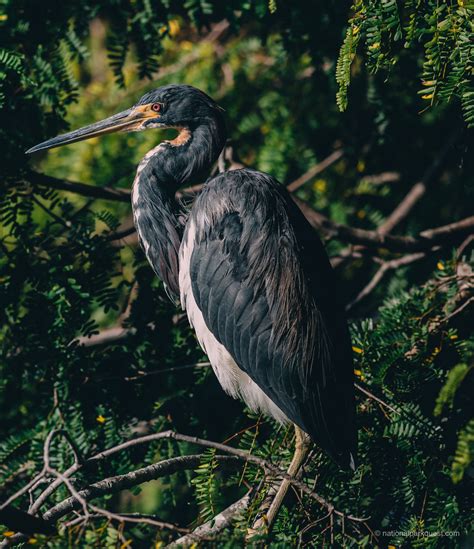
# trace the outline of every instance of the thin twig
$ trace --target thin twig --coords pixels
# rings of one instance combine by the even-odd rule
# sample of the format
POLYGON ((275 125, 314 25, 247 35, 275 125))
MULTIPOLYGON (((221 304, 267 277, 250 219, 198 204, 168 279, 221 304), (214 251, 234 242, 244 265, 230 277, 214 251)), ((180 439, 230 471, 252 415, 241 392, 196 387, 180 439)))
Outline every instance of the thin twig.
POLYGON ((353 307, 364 299, 373 292, 373 291, 381 281, 387 272, 394 270, 402 266, 408 265, 421 259, 427 256, 424 252, 421 252, 403 256, 400 258, 383 262, 370 281, 346 307, 346 311, 350 311, 353 307))
POLYGON ((113 242, 124 239, 129 236, 134 234, 136 232, 136 228, 134 226, 130 226, 121 230, 118 230, 105 235, 104 238, 108 241, 113 242))
POLYGON ((375 401, 392 412, 398 415, 400 415, 400 411, 397 410, 389 404, 369 391, 369 390, 357 383, 354 384, 357 389, 358 390, 371 399, 375 401))
POLYGON ((463 255, 465 251, 474 240, 474 233, 473 235, 469 235, 461 244, 458 248, 456 252, 456 258, 458 261, 461 260, 462 256, 463 255))
POLYGON ((37 198, 33 195, 31 195, 31 200, 35 203, 45 212, 53 219, 59 224, 68 229, 72 227, 72 223, 70 221, 66 221, 59 216, 50 209, 45 205, 37 198))
POLYGON ((370 175, 365 175, 362 177, 362 181, 375 186, 390 183, 398 182, 401 178, 399 172, 387 171, 389 172, 384 172, 376 174, 370 175))
POLYGON ((13 494, 6 500, 0 504, 0 511, 7 507, 17 499, 28 492, 32 488, 37 485, 39 481, 41 481, 44 477, 44 470, 41 470, 36 476, 23 487, 13 494))
POLYGON ((141 381, 145 378, 166 373, 172 373, 185 370, 199 368, 206 368, 211 366, 211 362, 200 362, 183 365, 178 366, 147 371, 140 370, 135 375, 129 376, 108 376, 92 380, 87 377, 84 383, 92 382, 95 383, 100 383, 109 382, 115 380, 123 380, 129 382, 141 381))
POLYGON ((445 317, 442 321, 441 324, 443 325, 447 323, 466 309, 473 303, 474 303, 474 296, 469 298, 456 309, 445 317))
POLYGON ((287 189, 290 193, 294 192, 309 181, 340 159, 344 154, 344 150, 341 148, 334 151, 328 156, 320 162, 310 168, 309 170, 287 185, 287 189))
MULTIPOLYGON (((165 529, 177 532, 178 533, 188 533, 192 531, 188 528, 185 528, 169 522, 163 521, 154 515, 150 515, 141 513, 109 513, 108 511, 106 515, 103 512, 89 515, 88 520, 107 517, 109 520, 113 520, 121 522, 143 523, 155 526, 161 529, 165 529)), ((75 526, 84 522, 86 518, 82 515, 63 524, 64 528, 69 528, 75 526)))
POLYGON ((136 375, 132 376, 128 376, 124 378, 127 381, 134 381, 139 380, 146 377, 165 373, 169 373, 189 369, 208 367, 212 366, 210 362, 206 361, 207 362, 201 362, 190 364, 160 369, 148 371, 141 371, 136 375))

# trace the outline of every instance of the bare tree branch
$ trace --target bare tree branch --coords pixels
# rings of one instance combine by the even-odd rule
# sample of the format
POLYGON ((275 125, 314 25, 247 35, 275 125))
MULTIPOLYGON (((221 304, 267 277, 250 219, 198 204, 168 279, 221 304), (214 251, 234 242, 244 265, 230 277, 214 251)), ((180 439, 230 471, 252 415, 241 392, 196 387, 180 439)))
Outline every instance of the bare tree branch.
MULTIPOLYGON (((72 475, 83 467, 97 462, 119 452, 137 445, 159 440, 171 439, 221 451, 231 456, 219 456, 218 460, 234 466, 237 461, 249 462, 273 474, 285 478, 302 492, 316 501, 331 514, 335 514, 353 522, 366 524, 367 519, 348 515, 335 509, 333 505, 302 482, 287 473, 267 460, 228 445, 178 433, 170 430, 145 436, 130 440, 92 456, 83 463, 76 462, 63 473, 40 495, 35 504, 30 507, 29 513, 37 512, 48 496, 62 484, 67 481, 67 487, 75 494, 44 513, 43 518, 50 521, 56 520, 73 510, 79 508, 90 499, 122 490, 161 476, 172 474, 191 462, 196 466, 194 460, 201 456, 182 456, 166 460, 131 472, 124 475, 120 475, 99 481, 76 493, 69 480, 72 475)), ((25 540, 25 536, 20 533, 6 539, 0 544, 0 548, 15 545, 25 540)), ((50 433, 44 447, 48 448, 54 434, 50 433)), ((45 467, 48 467, 49 455, 49 448, 45 452, 45 467)), ((98 508, 90 507, 95 510, 98 508)))
POLYGON ((407 265, 426 257, 426 253, 421 252, 403 256, 400 258, 387 261, 383 261, 381 265, 369 282, 346 307, 346 311, 350 311, 353 307, 364 299, 374 290, 384 277, 386 273, 399 267, 407 265))
POLYGON ((84 196, 109 200, 125 202, 130 203, 130 191, 125 189, 119 189, 111 187, 99 187, 82 183, 70 181, 65 179, 60 179, 44 174, 37 172, 31 172, 30 179, 33 184, 70 192, 84 196))
POLYGON ((361 244, 369 248, 383 248, 395 252, 415 252, 428 250, 434 246, 453 243, 464 238, 474 232, 474 216, 469 217, 448 225, 422 231, 417 237, 409 236, 398 236, 386 234, 381 234, 377 231, 373 231, 351 227, 331 221, 327 217, 313 209, 307 204, 296 197, 292 197, 312 226, 326 233, 329 237, 334 238, 355 244, 361 244))
POLYGON ((94 334, 90 336, 81 336, 71 342, 84 347, 92 347, 114 343, 122 340, 136 333, 136 328, 131 327, 116 326, 102 330, 97 334, 94 334))
POLYGON ((362 177, 362 181, 368 183, 372 185, 382 185, 386 183, 391 183, 400 181, 400 174, 401 173, 397 172, 389 171, 371 175, 366 175, 362 177))
POLYGON ((377 231, 382 234, 390 233, 395 227, 405 219, 416 204, 426 192, 426 183, 422 181, 413 185, 408 193, 392 212, 378 228, 377 231))
POLYGON ((294 192, 313 178, 320 173, 340 159, 344 154, 344 150, 341 148, 336 150, 320 162, 313 166, 306 172, 289 184, 288 184, 286 188, 290 193, 294 192))
POLYGON ((205 539, 214 538, 220 532, 230 525, 236 516, 247 509, 251 500, 251 490, 240 499, 222 511, 211 519, 188 534, 176 540, 166 547, 170 549, 180 547, 186 547, 201 542, 205 539))
MULTIPOLYGON (((164 476, 167 476, 184 469, 195 469, 200 463, 201 455, 191 455, 172 458, 139 469, 126 474, 110 477, 90 485, 82 490, 76 491, 66 476, 55 471, 53 471, 60 483, 65 483, 73 495, 54 506, 43 514, 43 521, 47 524, 51 524, 75 509, 84 508, 89 500, 108 494, 112 494, 164 476)), ((132 522, 143 522, 151 524, 150 520, 141 520, 135 517, 125 517, 91 506, 96 513, 106 516, 114 520, 120 520, 132 522)), ((237 468, 242 460, 238 456, 218 455, 214 458, 224 467, 237 468)), ((25 540, 21 533, 1 542, 0 547, 13 546, 25 540)), ((153 521, 154 526, 164 526, 158 522, 153 521)), ((77 463, 75 473, 81 467, 77 463)), ((90 519, 88 511, 85 518, 90 519)))
MULTIPOLYGON (((196 468, 201 462, 202 455, 191 455, 172 458, 153 464, 125 474, 107 478, 98 482, 92 484, 78 492, 79 496, 83 499, 87 501, 101 496, 118 492, 164 476, 168 476, 182 470, 196 468)), ((56 520, 73 510, 80 508, 81 503, 76 496, 71 496, 53 507, 44 514, 44 518, 48 520, 56 520)), ((235 468, 239 466, 241 461, 238 456, 216 455, 215 459, 221 465, 228 468, 235 468)))

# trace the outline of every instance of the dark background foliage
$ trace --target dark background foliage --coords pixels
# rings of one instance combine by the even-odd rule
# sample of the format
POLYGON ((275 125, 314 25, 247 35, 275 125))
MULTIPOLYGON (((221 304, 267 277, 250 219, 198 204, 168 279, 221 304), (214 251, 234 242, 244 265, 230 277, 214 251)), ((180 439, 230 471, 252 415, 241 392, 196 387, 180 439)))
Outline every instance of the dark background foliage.
MULTIPOLYGON (((472 228, 416 250, 369 245, 335 225, 381 232, 401 203, 407 211, 389 226, 389 234, 418 237, 421 232, 473 216, 474 180, 472 126, 474 122, 474 5, 468 0, 434 2, 357 0, 353 2, 168 0, 107 1, 3 0, 1 16, 0 79, 2 174, 0 208, 0 427, 0 493, 2 501, 26 484, 43 467, 43 443, 52 429, 64 428, 85 458, 136 436, 168 429, 230 444, 285 467, 293 450, 292 433, 263 418, 254 417, 222 392, 181 311, 170 302, 131 235, 116 237, 131 225, 128 192, 137 162, 164 134, 153 132, 113 136, 78 144, 27 159, 25 149, 70 127, 79 127, 130 106, 148 89, 171 82, 191 83, 209 93, 225 108, 231 140, 227 167, 238 161, 268 172, 287 185, 305 175, 296 196, 314 210, 308 214, 326 241, 349 312, 353 337, 358 414, 360 466, 352 477, 315 450, 305 469, 305 481, 339 511, 368 521, 356 522, 331 515, 311 497, 291 493, 268 541, 274 546, 469 546, 474 426, 468 401, 472 391, 472 228), (312 170, 336 150, 340 152, 323 172, 312 170), (314 211, 332 220, 324 224, 314 211)), ((192 529, 232 503, 263 478, 261 470, 251 464, 229 474, 206 449, 196 472, 185 471, 94 501, 107 511, 152 513, 157 518, 192 529)), ((65 526, 56 537, 29 537, 29 543, 47 546, 161 547, 179 535, 173 530, 97 517, 85 523, 65 526)), ((76 488, 171 457, 197 452, 189 443, 167 440, 125 450, 94 469, 77 473, 76 488)), ((218 534, 218 546, 240 546, 262 498, 259 490, 249 508, 218 534)), ((53 467, 63 472, 72 461, 69 443, 58 436, 50 448, 53 467)), ((69 495, 64 485, 41 508, 42 513, 69 495)), ((26 494, 14 503, 27 510, 26 494)), ((35 499, 45 486, 39 485, 31 492, 35 499)), ((14 535, 4 527, 7 541, 14 535)))

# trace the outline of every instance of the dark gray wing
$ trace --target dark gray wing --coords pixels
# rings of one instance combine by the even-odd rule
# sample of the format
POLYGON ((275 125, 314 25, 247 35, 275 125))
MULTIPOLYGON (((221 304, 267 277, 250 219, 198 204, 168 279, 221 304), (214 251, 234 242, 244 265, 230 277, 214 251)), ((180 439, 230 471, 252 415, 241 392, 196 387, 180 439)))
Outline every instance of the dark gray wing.
POLYGON ((208 184, 196 201, 191 213, 191 219, 196 228, 190 271, 193 295, 208 327, 237 363, 290 419, 304 430, 343 466, 349 466, 355 457, 356 434, 354 412, 352 351, 347 326, 334 283, 334 275, 322 244, 299 210, 279 184, 269 176, 256 171, 244 169, 219 175, 208 184))

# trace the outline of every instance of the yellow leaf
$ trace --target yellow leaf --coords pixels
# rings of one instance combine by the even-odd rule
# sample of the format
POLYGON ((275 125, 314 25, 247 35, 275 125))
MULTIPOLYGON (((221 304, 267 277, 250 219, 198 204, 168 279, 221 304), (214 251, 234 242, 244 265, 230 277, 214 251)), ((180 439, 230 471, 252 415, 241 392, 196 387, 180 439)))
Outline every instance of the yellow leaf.
POLYGON ((352 350, 356 353, 358 354, 362 354, 363 353, 363 349, 360 348, 355 346, 352 346, 352 350))
POLYGON ((2 534, 6 537, 11 537, 15 535, 15 532, 13 531, 7 531, 2 534))
POLYGON ((317 192, 323 193, 325 192, 327 188, 327 184, 326 180, 322 179, 318 179, 314 182, 313 186, 314 190, 319 191, 317 192))
POLYGON ((99 415, 96 417, 96 421, 101 424, 105 423, 106 422, 106 418, 103 416, 101 415, 99 415))
POLYGON ((169 21, 169 32, 170 36, 174 37, 179 34, 180 28, 179 21, 176 19, 174 19, 169 21))
POLYGON ((454 340, 458 339, 458 335, 454 334, 450 336, 451 341, 452 340, 454 340))
POLYGON ((355 369, 354 368, 354 373, 357 377, 361 377, 362 375, 362 374, 361 370, 355 369))
POLYGON ((367 48, 370 50, 376 50, 380 48, 380 44, 379 42, 375 42, 377 43, 372 44, 367 48))
POLYGON ((437 268, 440 270, 444 270, 445 268, 443 262, 439 261, 437 264, 437 268))
POLYGON ((356 214, 359 219, 364 219, 366 216, 366 212, 364 210, 360 210, 356 212, 358 213, 356 214))
POLYGON ((28 539, 28 544, 37 544, 38 542, 39 541, 35 538, 33 537, 28 539))
POLYGON ((184 40, 180 42, 180 46, 183 51, 190 51, 192 50, 194 46, 192 42, 184 40))
POLYGON ((433 94, 432 93, 430 94, 420 96, 425 100, 428 100, 433 98, 433 94))
POLYGON ((131 545, 132 541, 132 539, 128 539, 130 540, 127 540, 123 543, 121 544, 120 549, 125 549, 129 546, 131 545))

